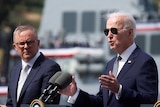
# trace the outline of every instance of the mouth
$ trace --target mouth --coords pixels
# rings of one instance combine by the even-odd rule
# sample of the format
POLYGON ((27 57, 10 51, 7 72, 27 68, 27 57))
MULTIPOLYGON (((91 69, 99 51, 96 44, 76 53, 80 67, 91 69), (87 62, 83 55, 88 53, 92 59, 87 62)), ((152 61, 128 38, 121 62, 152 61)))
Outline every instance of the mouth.
POLYGON ((114 44, 114 42, 113 41, 109 41, 110 46, 113 46, 114 44))
POLYGON ((24 50, 23 53, 27 55, 30 54, 30 51, 24 50))

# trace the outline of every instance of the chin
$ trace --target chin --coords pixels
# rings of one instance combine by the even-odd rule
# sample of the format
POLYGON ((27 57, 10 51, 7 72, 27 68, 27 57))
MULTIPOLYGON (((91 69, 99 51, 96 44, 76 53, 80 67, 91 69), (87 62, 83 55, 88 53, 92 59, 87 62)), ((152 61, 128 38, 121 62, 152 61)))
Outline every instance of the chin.
POLYGON ((110 47, 111 50, 115 50, 115 47, 111 46, 110 47))

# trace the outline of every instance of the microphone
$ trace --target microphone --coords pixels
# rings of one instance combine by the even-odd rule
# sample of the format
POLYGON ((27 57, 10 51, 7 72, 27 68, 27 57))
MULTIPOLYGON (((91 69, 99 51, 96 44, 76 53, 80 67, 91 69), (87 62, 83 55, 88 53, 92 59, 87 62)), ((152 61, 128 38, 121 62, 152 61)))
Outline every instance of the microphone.
POLYGON ((44 107, 44 102, 46 103, 50 98, 51 96, 55 96, 57 95, 57 91, 60 89, 63 89, 67 87, 72 81, 72 75, 66 72, 64 72, 58 71, 60 72, 56 72, 49 80, 49 86, 45 89, 44 90, 42 94, 39 98, 40 99, 35 99, 31 102, 30 107, 44 107))
POLYGON ((47 102, 51 96, 53 96, 57 95, 57 91, 60 89, 63 89, 67 87, 72 81, 72 75, 66 72, 64 72, 60 74, 56 80, 52 79, 51 80, 50 82, 53 84, 54 84, 54 88, 50 88, 52 89, 48 91, 50 92, 47 94, 49 94, 45 101, 43 102, 47 102))
POLYGON ((42 94, 39 98, 41 101, 43 97, 47 95, 48 95, 48 91, 52 89, 53 87, 53 85, 55 81, 62 73, 63 72, 59 71, 55 73, 49 80, 49 86, 45 89, 43 90, 42 94))
POLYGON ((72 75, 70 73, 64 72, 56 79, 54 84, 58 86, 59 89, 63 89, 67 87, 72 81, 72 75))
POLYGON ((54 84, 55 81, 62 73, 63 72, 59 71, 57 72, 49 79, 49 83, 54 84))

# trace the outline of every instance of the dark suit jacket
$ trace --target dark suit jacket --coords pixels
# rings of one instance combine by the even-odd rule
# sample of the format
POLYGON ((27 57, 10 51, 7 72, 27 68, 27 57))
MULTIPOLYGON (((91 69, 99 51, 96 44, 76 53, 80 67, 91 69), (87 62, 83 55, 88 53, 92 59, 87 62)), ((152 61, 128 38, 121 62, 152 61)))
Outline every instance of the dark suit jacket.
MULTIPOLYGON (((15 66, 10 75, 9 80, 8 89, 8 93, 7 104, 5 104, 9 107, 19 107, 21 103, 22 104, 30 104, 34 99, 38 99, 41 95, 44 89, 48 86, 48 82, 49 80, 53 75, 55 73, 58 71, 61 71, 61 69, 59 65, 57 63, 50 59, 45 58, 43 54, 41 52, 41 54, 35 62, 32 68, 22 89, 18 103, 17 101, 17 96, 16 98, 17 92, 17 87, 20 74, 20 72, 22 68, 22 64, 20 63, 16 66, 15 66)), ((58 104, 60 99, 60 95, 56 96, 53 103, 58 104)))
MULTIPOLYGON (((117 100, 114 94, 108 95, 108 90, 99 88, 101 89, 100 90, 96 97, 91 95, 81 90, 79 95, 74 105, 74 107, 140 107, 140 104, 144 104, 142 103, 148 104, 155 103, 157 99, 158 93, 158 73, 156 64, 153 58, 148 55, 142 51, 137 47, 134 51, 130 56, 121 70, 117 78, 120 84, 122 84, 122 91, 121 96, 119 100, 117 100)), ((113 69, 113 64, 116 58, 114 58, 110 61, 109 61, 106 67, 105 74, 107 74, 108 76, 109 71, 113 69)))

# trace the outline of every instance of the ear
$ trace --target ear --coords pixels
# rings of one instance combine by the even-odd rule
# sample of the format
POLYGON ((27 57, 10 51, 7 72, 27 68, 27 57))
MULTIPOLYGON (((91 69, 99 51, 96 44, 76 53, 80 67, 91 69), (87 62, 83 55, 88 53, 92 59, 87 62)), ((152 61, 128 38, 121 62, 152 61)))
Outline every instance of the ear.
POLYGON ((128 32, 128 36, 130 39, 134 39, 133 29, 129 29, 128 32))
POLYGON ((38 46, 40 46, 40 40, 38 40, 38 46))
POLYGON ((13 45, 12 45, 15 50, 17 51, 16 45, 13 43, 13 45))
POLYGON ((133 29, 129 29, 128 32, 129 35, 133 35, 133 29))

